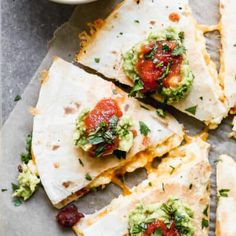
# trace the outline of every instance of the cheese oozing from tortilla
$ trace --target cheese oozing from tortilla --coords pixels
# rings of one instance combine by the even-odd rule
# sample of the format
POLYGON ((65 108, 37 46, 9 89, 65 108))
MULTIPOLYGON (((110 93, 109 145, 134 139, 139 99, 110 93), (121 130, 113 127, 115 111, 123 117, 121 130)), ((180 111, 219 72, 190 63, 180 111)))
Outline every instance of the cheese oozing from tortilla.
POLYGON ((180 145, 183 139, 183 127, 172 117, 168 115, 163 119, 157 115, 154 108, 142 105, 136 100, 128 97, 128 95, 119 89, 112 83, 90 74, 79 68, 59 58, 56 58, 49 70, 47 78, 42 84, 38 102, 36 108, 38 112, 34 117, 32 148, 41 181, 47 194, 53 205, 59 208, 79 197, 88 191, 92 188, 109 183, 118 170, 127 171, 132 171, 147 164, 152 161, 154 157, 161 156, 172 149, 180 145), (75 130, 75 122, 78 115, 84 108, 93 107, 103 98, 112 98, 116 100, 120 107, 123 113, 133 119, 133 128, 137 134, 134 138, 133 145, 127 154, 125 159, 120 160, 113 155, 110 155, 103 158, 94 158, 80 148, 78 148, 74 145, 73 134, 75 130), (151 131, 147 136, 142 135, 139 129, 139 121, 143 121, 148 126, 151 131))
POLYGON ((208 221, 208 217, 203 213, 207 206, 209 206, 210 194, 209 185, 211 169, 208 160, 209 144, 203 141, 199 138, 194 138, 191 142, 174 150, 165 158, 161 162, 156 171, 149 175, 149 177, 139 185, 133 188, 130 195, 126 196, 120 196, 112 201, 109 205, 95 213, 87 215, 78 223, 72 228, 79 236, 107 236, 128 235, 128 218, 129 212, 133 210, 140 203, 145 205, 162 203, 167 201, 171 197, 177 198, 190 207, 193 212, 193 224, 195 231, 194 236, 201 236, 208 235, 208 228, 202 229, 201 223, 203 218, 208 221))
POLYGON ((121 56, 132 48, 132 47, 146 39, 150 33, 156 33, 168 27, 176 27, 178 31, 183 31, 185 36, 183 44, 187 50, 187 57, 191 69, 195 78, 190 93, 181 101, 173 104, 177 109, 206 123, 211 128, 215 128, 227 114, 227 110, 224 99, 223 91, 220 86, 216 69, 206 50, 205 41, 202 30, 193 19, 187 0, 162 0, 156 1, 142 0, 140 1, 126 0, 117 7, 104 22, 102 26, 91 37, 87 37, 87 42, 77 56, 77 61, 96 70, 109 78, 115 79, 126 85, 133 86, 133 82, 125 74, 122 68, 123 60, 121 56), (179 17, 178 21, 174 21, 170 16, 174 13, 179 17), (95 58, 99 58, 99 63, 95 62, 95 58))
POLYGON ((236 187, 235 189, 236 183, 236 164, 235 160, 231 157, 227 155, 221 155, 217 164, 217 188, 218 200, 216 226, 216 236, 236 236, 236 226, 235 222, 236 216, 236 187))

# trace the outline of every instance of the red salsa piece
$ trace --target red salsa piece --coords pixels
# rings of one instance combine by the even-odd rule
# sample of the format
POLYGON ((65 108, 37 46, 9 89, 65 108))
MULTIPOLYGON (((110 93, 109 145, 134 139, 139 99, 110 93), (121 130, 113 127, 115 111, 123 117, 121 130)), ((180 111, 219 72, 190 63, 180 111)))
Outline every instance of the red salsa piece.
POLYGON ((139 75, 144 85, 143 92, 151 92, 157 90, 161 85, 167 88, 172 87, 177 87, 178 84, 182 79, 180 75, 182 60, 183 62, 183 55, 176 55, 172 52, 179 46, 177 42, 173 41, 163 40, 161 41, 157 41, 143 46, 139 55, 139 60, 137 61, 136 68, 139 75))
MULTIPOLYGON (((108 99, 103 99, 97 103, 93 110, 91 110, 84 120, 86 128, 86 131, 88 135, 92 132, 93 132, 102 124, 100 123, 106 124, 106 129, 108 130, 112 128, 109 125, 111 118, 115 116, 115 117, 120 118, 122 115, 122 111, 121 111, 119 106, 115 100, 110 98, 108 99)), ((119 145, 119 141, 118 137, 112 138, 112 142, 103 144, 101 145, 94 145, 91 151, 92 154, 96 156, 100 155, 109 154, 113 152, 119 145)))
POLYGON ((101 122, 105 122, 107 125, 109 121, 114 115, 118 117, 119 119, 122 115, 122 112, 119 107, 117 103, 114 99, 112 99, 108 98, 110 99, 103 99, 97 103, 97 104, 94 108, 88 115, 85 119, 85 124, 88 132, 90 132, 96 130, 101 122))
POLYGON ((180 236, 180 235, 175 227, 174 223, 173 222, 171 226, 169 230, 166 225, 163 221, 159 220, 156 221, 148 224, 147 227, 146 231, 144 232, 144 236, 151 236, 156 230, 160 229, 160 230, 162 234, 162 236, 180 236))
POLYGON ((60 210, 56 217, 57 222, 63 227, 71 227, 73 226, 80 221, 80 219, 84 217, 84 215, 78 211, 77 207, 73 204, 70 205, 60 210))

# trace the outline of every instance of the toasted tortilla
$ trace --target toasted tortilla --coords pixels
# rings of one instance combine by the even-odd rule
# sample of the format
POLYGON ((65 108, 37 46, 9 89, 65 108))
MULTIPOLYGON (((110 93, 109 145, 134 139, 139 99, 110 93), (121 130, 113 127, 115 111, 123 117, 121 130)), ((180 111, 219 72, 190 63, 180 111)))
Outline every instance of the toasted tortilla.
MULTIPOLYGON (((236 9, 236 0, 220 0, 220 6, 221 20, 220 24, 221 40, 222 47, 221 54, 221 63, 220 78, 224 87, 224 91, 228 104, 229 108, 232 114, 236 114, 236 69, 235 65, 236 57, 236 44, 235 40, 236 36, 236 17, 235 13, 236 9)), ((233 127, 232 137, 236 138, 236 127, 233 127)))
POLYGON ((231 157, 227 155, 221 155, 217 164, 217 188, 218 200, 217 213, 216 232, 216 236, 236 236, 236 226, 235 222, 236 216, 236 164, 235 160, 231 157), (220 193, 221 190, 226 191, 227 196, 221 196, 220 193))
POLYGON ((105 81, 97 76, 90 74, 79 68, 59 58, 56 58, 43 81, 37 105, 34 111, 34 118, 32 148, 34 157, 42 183, 47 194, 53 205, 59 208, 88 192, 92 188, 109 183, 118 170, 123 172, 132 171, 152 161, 154 157, 160 156, 174 148, 180 145, 183 139, 183 127, 172 117, 168 115, 163 119, 158 116, 154 109, 148 106, 143 106, 136 100, 128 97, 126 93, 117 88, 113 83, 105 81), (84 152, 81 149, 74 146, 73 134, 75 129, 75 121, 81 111, 85 108, 93 108, 100 99, 111 97, 117 101, 123 113, 132 118, 133 122, 133 128, 137 131, 137 135, 134 139, 134 143, 131 149, 127 154, 126 159, 119 159, 112 155, 102 158, 95 158, 84 152), (148 136, 143 136, 139 130, 139 121, 145 122, 151 130, 148 136), (90 182, 85 177, 88 172, 92 179, 90 182))
POLYGON ((87 215, 78 223, 73 228, 77 235, 84 236, 107 236, 128 235, 128 218, 127 218, 129 211, 135 208, 137 204, 141 203, 145 204, 156 203, 162 203, 166 201, 171 197, 175 197, 190 206, 194 213, 193 222, 195 228, 195 232, 194 236, 201 236, 208 235, 208 228, 202 229, 201 223, 203 218, 208 219, 208 217, 203 213, 207 206, 209 206, 210 195, 210 191, 209 187, 211 168, 208 161, 209 144, 203 141, 199 138, 194 138, 191 142, 172 151, 167 158, 162 159, 161 164, 158 166, 157 171, 152 173, 146 180, 136 187, 133 188, 131 194, 127 196, 120 196, 112 201, 109 205, 93 214, 87 215))
POLYGON ((104 22, 102 27, 100 23, 96 32, 90 37, 83 34, 83 42, 86 41, 76 58, 78 62, 96 70, 109 78, 115 79, 126 85, 133 86, 133 81, 126 77, 122 69, 122 55, 138 43, 146 39, 151 32, 157 32, 169 26, 174 26, 185 34, 184 44, 187 50, 187 56, 190 66, 195 77, 191 90, 188 96, 181 101, 173 104, 174 107, 206 123, 211 128, 215 128, 227 114, 227 109, 225 103, 222 89, 219 84, 219 80, 215 66, 206 50, 202 28, 198 26, 192 16, 187 0, 160 0, 156 1, 144 0, 137 1, 133 0, 125 0, 116 8, 104 22), (180 17, 179 22, 174 22, 169 19, 170 13, 177 13, 180 17), (192 107, 196 108, 196 112, 188 112, 192 107), (100 62, 97 64, 95 58, 99 58, 100 62))

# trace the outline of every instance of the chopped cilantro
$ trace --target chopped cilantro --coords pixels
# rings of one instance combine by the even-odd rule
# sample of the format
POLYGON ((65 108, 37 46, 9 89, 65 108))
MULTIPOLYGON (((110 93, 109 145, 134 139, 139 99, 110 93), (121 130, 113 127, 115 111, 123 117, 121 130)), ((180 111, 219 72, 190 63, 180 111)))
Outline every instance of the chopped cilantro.
POLYGON ((80 158, 79 161, 80 165, 84 167, 84 164, 80 158))
POLYGON ((100 62, 100 58, 94 58, 94 60, 97 64, 98 63, 100 62))
POLYGON ((150 131, 151 133, 151 131, 147 125, 142 121, 139 121, 139 127, 140 133, 144 135, 145 136, 147 136, 150 131))
POLYGON ((151 236, 162 236, 162 229, 161 228, 157 228, 154 233, 151 234, 151 236))
POLYGON ((92 179, 92 178, 89 173, 86 173, 85 178, 86 180, 91 181, 92 179))
POLYGON ((134 83, 134 85, 132 89, 129 94, 129 96, 135 96, 138 92, 144 88, 144 85, 142 81, 138 79, 138 81, 137 79, 134 83))
POLYGON ((186 109, 184 110, 194 115, 196 114, 197 105, 195 106, 193 106, 186 109))
POLYGON ((21 199, 18 198, 14 200, 14 205, 17 207, 21 205, 23 203, 21 199))
POLYGON ((202 95, 200 98, 199 96, 200 100, 204 100, 203 99, 202 95))
POLYGON ((207 204, 203 212, 203 214, 207 217, 208 217, 208 213, 209 205, 207 204))
POLYGON ((232 45, 234 46, 232 47, 236 47, 236 43, 232 45))
POLYGON ((166 39, 169 40, 174 40, 174 38, 173 34, 168 34, 167 32, 166 37, 166 39))
POLYGON ((135 225, 132 231, 133 234, 138 234, 142 232, 145 232, 147 228, 147 225, 145 223, 142 223, 135 225))
POLYGON ((9 189, 4 188, 0 190, 2 191, 0 192, 5 192, 9 189))
POLYGON ((168 166, 172 169, 171 170, 170 174, 172 175, 175 170, 175 166, 174 168, 172 165, 168 166))
POLYGON ((26 139, 26 145, 25 152, 21 154, 21 160, 23 163, 28 164, 28 162, 32 159, 31 150, 32 140, 32 136, 33 135, 29 134, 26 139))
POLYGON ((172 52, 173 57, 174 56, 178 56, 184 54, 186 51, 185 47, 181 46, 178 47, 176 47, 172 52))
POLYGON ((202 224, 201 222, 202 229, 205 228, 207 228, 209 225, 209 221, 207 219, 203 218, 202 219, 202 224))
POLYGON ((123 32, 118 33, 121 35, 123 35, 123 32))
POLYGON ((15 103, 16 102, 22 99, 20 95, 16 95, 16 97, 14 99, 15 103))
POLYGON ((179 36, 181 42, 183 42, 185 36, 183 31, 179 32, 178 36, 179 36))
POLYGON ((124 151, 118 150, 114 150, 113 153, 118 159, 125 159, 126 157, 126 152, 124 151))
POLYGON ((219 191, 219 195, 222 197, 228 197, 228 193, 230 192, 230 189, 220 189, 219 191))
POLYGON ((162 109, 160 108, 159 107, 156 111, 159 116, 163 118, 166 116, 166 112, 162 109))
POLYGON ((152 186, 152 182, 149 182, 148 185, 151 186, 152 186))
POLYGON ((164 64, 162 61, 160 62, 155 66, 158 67, 162 67, 164 64))
POLYGON ((170 49, 170 47, 166 44, 165 43, 162 47, 162 50, 165 51, 169 51, 170 49))
POLYGON ((140 23, 140 21, 138 20, 134 20, 135 23, 140 23))
POLYGON ((154 46, 150 52, 144 55, 144 56, 146 59, 151 58, 155 64, 157 62, 155 57, 154 56, 158 48, 158 46, 155 42, 154 46))
POLYGON ((162 189, 165 193, 165 186, 163 182, 162 185, 162 189))
POLYGON ((222 162, 222 159, 219 158, 213 162, 216 164, 220 162, 222 162))
POLYGON ((11 183, 12 189, 13 192, 17 190, 19 187, 17 184, 13 183, 11 183))

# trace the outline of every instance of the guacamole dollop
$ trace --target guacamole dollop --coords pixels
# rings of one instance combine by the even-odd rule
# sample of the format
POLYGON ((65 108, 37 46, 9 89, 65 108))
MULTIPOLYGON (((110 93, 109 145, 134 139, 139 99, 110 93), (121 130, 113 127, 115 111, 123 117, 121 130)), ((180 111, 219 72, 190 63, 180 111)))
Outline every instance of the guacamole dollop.
MULTIPOLYGON (((113 135, 117 136, 118 138, 119 143, 117 149, 117 150, 125 152, 128 152, 131 148, 133 144, 133 134, 131 130, 133 124, 131 118, 126 116, 122 116, 120 119, 119 118, 116 126, 115 124, 113 131, 113 135)), ((89 135, 87 134, 85 122, 85 117, 89 114, 90 110, 86 108, 81 112, 76 121, 76 127, 73 138, 74 140, 75 146, 82 148, 84 151, 88 151, 93 147, 93 143, 91 141, 90 143, 89 135)), ((99 134, 101 137, 102 135, 99 134)))
POLYGON ((151 33, 146 40, 136 45, 123 55, 123 72, 135 83, 130 93, 131 96, 137 96, 142 97, 146 92, 156 93, 160 101, 170 104, 177 102, 184 98, 189 93, 194 77, 188 62, 186 55, 186 50, 183 44, 184 38, 184 34, 173 27, 169 27, 157 33, 151 33))
POLYGON ((140 204, 133 210, 129 213, 128 218, 129 232, 131 236, 143 236, 147 228, 148 224, 149 224, 158 220, 163 221, 167 228, 170 228, 173 222, 180 236, 191 236, 194 234, 193 217, 193 213, 191 209, 181 201, 179 199, 171 198, 165 203, 159 204, 160 203, 146 205, 140 204))
POLYGON ((21 171, 18 177, 18 185, 16 189, 13 194, 13 197, 16 197, 23 198, 23 200, 26 200, 30 198, 35 191, 37 186, 40 182, 40 179, 38 178, 38 174, 34 164, 33 165, 32 160, 27 163, 29 164, 22 164, 21 167, 21 171))

